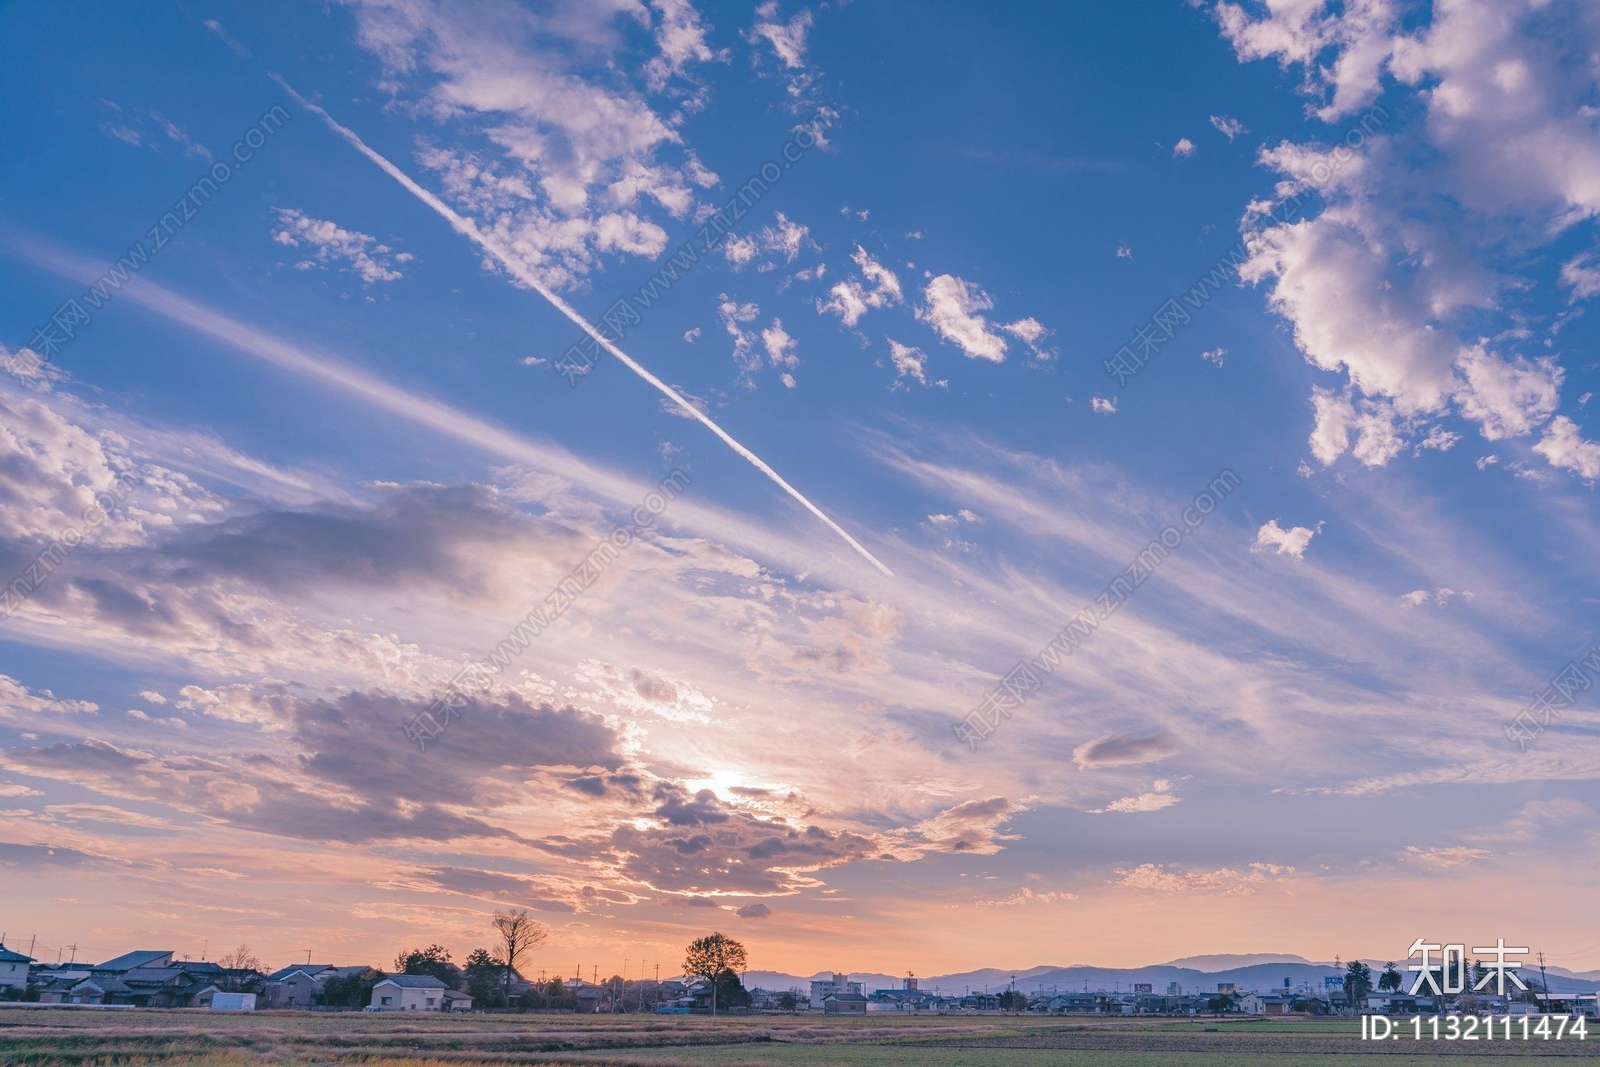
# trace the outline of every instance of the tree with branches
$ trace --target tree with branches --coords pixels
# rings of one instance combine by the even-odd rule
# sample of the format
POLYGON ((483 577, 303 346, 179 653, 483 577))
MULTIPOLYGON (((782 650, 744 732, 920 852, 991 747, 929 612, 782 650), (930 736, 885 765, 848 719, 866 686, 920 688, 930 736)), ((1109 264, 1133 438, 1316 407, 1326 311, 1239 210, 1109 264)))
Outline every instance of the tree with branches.
POLYGON ((255 982, 264 968, 261 960, 253 952, 247 944, 240 944, 235 950, 220 957, 217 963, 225 972, 218 984, 223 990, 233 992, 244 991, 255 982))
POLYGON ((496 911, 493 920, 493 924, 500 937, 500 958, 504 965, 503 987, 505 1003, 509 1004, 511 977, 519 960, 530 954, 545 943, 548 933, 547 926, 530 917, 525 909, 515 909, 506 913, 496 911))
POLYGON ((407 975, 423 975, 435 977, 454 989, 460 980, 461 971, 452 961, 450 951, 437 944, 433 944, 425 948, 415 948, 399 953, 395 962, 396 972, 407 975))
POLYGON ((734 974, 745 969, 747 962, 746 950, 741 943, 718 932, 695 940, 687 947, 684 968, 685 975, 692 979, 702 978, 712 982, 712 1015, 717 1013, 717 987, 725 974, 734 974))
POLYGON ((1350 1008, 1358 1011, 1373 988, 1372 973, 1368 965, 1358 959, 1348 963, 1343 979, 1343 986, 1346 996, 1346 1005, 1350 1008))

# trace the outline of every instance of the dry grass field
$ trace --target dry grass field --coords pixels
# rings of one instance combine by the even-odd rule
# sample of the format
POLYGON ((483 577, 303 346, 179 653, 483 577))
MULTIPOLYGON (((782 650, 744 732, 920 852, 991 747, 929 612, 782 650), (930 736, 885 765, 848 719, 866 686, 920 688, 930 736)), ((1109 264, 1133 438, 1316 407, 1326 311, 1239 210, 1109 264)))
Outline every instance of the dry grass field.
POLYGON ((1600 1056, 1600 1041, 1457 1043, 1399 1040, 1379 1045, 1360 1042, 1354 1021, 1302 1020, 1090 1020, 1024 1017, 941 1017, 833 1019, 812 1016, 706 1017, 530 1015, 413 1016, 279 1012, 220 1014, 196 1011, 96 1011, 15 1006, 0 1008, 0 1064, 10 1067, 104 1067, 153 1064, 204 1067, 359 1065, 366 1067, 432 1067, 539 1063, 664 1067, 923 1067, 1045 1067, 1049 1065, 1140 1067, 1292 1065, 1353 1067, 1381 1061, 1399 1067, 1442 1063, 1523 1064, 1531 1058, 1592 1059, 1600 1056))

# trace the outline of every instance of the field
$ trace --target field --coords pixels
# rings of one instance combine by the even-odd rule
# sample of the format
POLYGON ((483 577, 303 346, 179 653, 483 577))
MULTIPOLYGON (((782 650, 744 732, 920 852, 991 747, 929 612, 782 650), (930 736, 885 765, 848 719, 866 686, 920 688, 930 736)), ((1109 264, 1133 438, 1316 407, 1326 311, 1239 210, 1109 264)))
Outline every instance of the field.
POLYGON ((455 1067, 496 1064, 579 1064, 652 1067, 1044 1067, 1141 1067, 1286 1065, 1355 1067, 1380 1061, 1398 1067, 1445 1063, 1522 1064, 1532 1058, 1593 1059, 1600 1055, 1600 1037, 1588 1042, 1415 1042, 1407 1038, 1376 1045, 1359 1041, 1357 1022, 1340 1020, 1111 1020, 1016 1017, 934 1017, 842 1019, 811 1016, 703 1017, 531 1015, 413 1016, 279 1012, 220 1014, 197 1011, 106 1011, 0 1006, 0 1064, 33 1067, 103 1067, 140 1064, 219 1067, 362 1065, 370 1067, 455 1067))

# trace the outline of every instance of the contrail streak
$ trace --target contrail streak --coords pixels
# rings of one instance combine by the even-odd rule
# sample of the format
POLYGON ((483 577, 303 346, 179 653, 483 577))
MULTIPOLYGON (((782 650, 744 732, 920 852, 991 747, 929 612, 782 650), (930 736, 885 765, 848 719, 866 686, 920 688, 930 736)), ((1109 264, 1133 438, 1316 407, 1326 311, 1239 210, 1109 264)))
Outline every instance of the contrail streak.
POLYGON ((824 523, 886 576, 893 577, 893 573, 851 535, 789 483, 762 459, 739 442, 680 394, 609 340, 563 299, 548 288, 495 241, 481 232, 472 220, 461 216, 430 191, 421 186, 385 157, 370 147, 355 133, 335 120, 322 108, 304 98, 280 76, 272 73, 272 78, 304 108, 320 116, 332 130, 443 218, 459 233, 467 237, 500 263, 514 276, 534 290, 623 364, 675 403, 689 416, 702 424, 824 523))

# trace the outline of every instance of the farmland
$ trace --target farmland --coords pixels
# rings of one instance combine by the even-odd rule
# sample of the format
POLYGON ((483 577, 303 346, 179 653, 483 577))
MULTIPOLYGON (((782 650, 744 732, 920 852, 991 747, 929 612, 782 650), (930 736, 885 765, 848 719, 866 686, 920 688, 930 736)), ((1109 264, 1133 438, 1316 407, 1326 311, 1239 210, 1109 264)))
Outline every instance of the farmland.
POLYGON ((1594 1060, 1600 1045, 1576 1041, 1473 1043, 1396 1040, 1376 1045, 1359 1041, 1354 1020, 1112 1020, 994 1016, 839 1019, 805 1015, 737 1017, 584 1016, 561 1014, 432 1016, 277 1012, 224 1014, 195 1011, 102 1011, 9 1007, 0 1010, 0 1063, 44 1067, 104 1067, 141 1064, 219 1067, 361 1065, 368 1067, 561 1063, 653 1067, 892 1067, 930 1065, 934 1067, 1164 1067, 1182 1065, 1328 1065, 1461 1063, 1464 1055, 1481 1064, 1523 1063, 1531 1059, 1594 1060))

